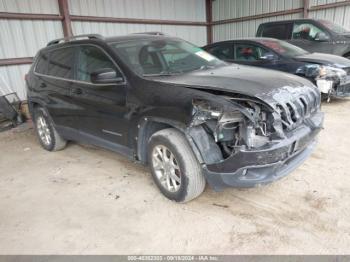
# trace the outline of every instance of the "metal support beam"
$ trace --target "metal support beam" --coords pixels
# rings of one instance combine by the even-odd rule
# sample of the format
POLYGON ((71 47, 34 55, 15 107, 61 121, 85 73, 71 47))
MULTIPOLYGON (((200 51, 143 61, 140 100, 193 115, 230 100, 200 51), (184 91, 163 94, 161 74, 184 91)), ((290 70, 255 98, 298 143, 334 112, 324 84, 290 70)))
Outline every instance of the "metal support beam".
POLYGON ((33 58, 31 57, 23 57, 21 58, 16 58, 0 59, 0 66, 19 65, 28 64, 31 64, 33 60, 33 58))
POLYGON ((303 9, 304 8, 303 12, 303 16, 304 18, 308 18, 308 15, 310 3, 309 0, 304 0, 304 5, 303 9))
POLYGON ((206 0, 206 11, 207 33, 207 44, 211 44, 213 41, 213 35, 212 26, 213 28, 212 21, 213 16, 212 11, 212 0, 206 0))
POLYGON ((0 12, 0 19, 17 20, 62 20, 63 18, 63 17, 59 15, 49 14, 45 14, 19 13, 0 12))
POLYGON ((266 18, 278 16, 288 15, 298 13, 302 13, 304 9, 302 8, 298 8, 296 9, 287 10, 283 11, 279 11, 270 13, 266 13, 257 15, 247 16, 229 19, 214 21, 213 20, 212 25, 228 24, 229 23, 241 22, 253 20, 266 18))
POLYGON ((71 15, 70 18, 73 21, 100 22, 111 23, 115 23, 136 24, 146 24, 167 25, 175 25, 194 26, 205 26, 208 24, 205 22, 187 21, 165 20, 149 19, 127 18, 106 17, 90 16, 83 16, 71 15))
MULTIPOLYGON (((65 20, 65 24, 71 32, 71 21, 101 22, 119 23, 134 24, 146 24, 169 25, 197 26, 206 26, 209 24, 206 22, 188 21, 166 20, 148 19, 126 18, 105 17, 87 16, 68 15, 69 13, 64 17, 62 16, 67 13, 65 13, 62 5, 62 12, 59 12, 63 15, 46 14, 38 14, 20 13, 16 13, 0 12, 0 19, 26 20, 65 20), (65 18, 68 17, 68 19, 65 18)), ((63 0, 59 0, 60 2, 63 0)))
POLYGON ((65 37, 69 37, 73 36, 71 24, 71 18, 69 12, 68 4, 67 0, 58 0, 59 9, 60 15, 61 16, 63 17, 62 21, 63 31, 65 37))

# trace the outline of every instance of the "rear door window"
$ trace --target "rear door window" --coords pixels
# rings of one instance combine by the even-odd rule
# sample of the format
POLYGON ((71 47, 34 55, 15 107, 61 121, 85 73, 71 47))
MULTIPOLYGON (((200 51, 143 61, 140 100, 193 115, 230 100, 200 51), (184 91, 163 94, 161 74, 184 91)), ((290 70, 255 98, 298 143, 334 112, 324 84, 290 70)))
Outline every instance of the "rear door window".
POLYGON ((291 23, 286 23, 284 24, 268 24, 264 26, 260 34, 262 34, 259 36, 265 37, 274 38, 282 40, 290 39, 290 36, 292 25, 291 23))
POLYGON ((68 47, 64 48, 61 48, 50 52, 49 57, 49 61, 47 74, 51 76, 53 76, 68 79, 73 79, 74 59, 74 53, 75 48, 73 47, 68 47))
POLYGON ((234 59, 233 48, 233 44, 231 43, 222 43, 209 48, 208 51, 210 53, 218 58, 222 60, 232 60, 234 59))

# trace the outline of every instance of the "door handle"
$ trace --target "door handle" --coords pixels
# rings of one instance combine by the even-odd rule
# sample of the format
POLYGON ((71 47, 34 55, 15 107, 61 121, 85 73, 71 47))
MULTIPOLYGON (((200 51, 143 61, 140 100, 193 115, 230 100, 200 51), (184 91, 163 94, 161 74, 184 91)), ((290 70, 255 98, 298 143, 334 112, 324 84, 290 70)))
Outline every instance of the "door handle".
POLYGON ((72 88, 71 91, 73 94, 79 95, 83 93, 83 90, 80 88, 72 88))
POLYGON ((39 87, 42 88, 46 88, 48 86, 43 82, 42 82, 39 87))

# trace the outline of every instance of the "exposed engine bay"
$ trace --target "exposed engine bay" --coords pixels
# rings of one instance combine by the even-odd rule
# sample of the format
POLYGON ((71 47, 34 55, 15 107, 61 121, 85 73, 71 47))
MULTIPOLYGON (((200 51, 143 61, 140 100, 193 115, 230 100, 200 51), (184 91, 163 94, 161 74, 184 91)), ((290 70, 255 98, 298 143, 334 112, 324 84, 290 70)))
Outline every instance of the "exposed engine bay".
MULTIPOLYGON (((190 128, 196 128, 201 127, 204 131, 219 148, 223 159, 209 159, 210 162, 219 162, 242 150, 254 150, 267 148, 271 145, 277 143, 285 138, 291 130, 296 129, 306 119, 318 110, 320 106, 320 98, 316 91, 301 95, 291 96, 289 90, 282 89, 275 93, 275 97, 281 96, 285 99, 286 97, 285 92, 289 92, 289 98, 292 97, 290 101, 279 102, 275 104, 274 108, 257 99, 243 96, 232 96, 224 95, 220 97, 228 102, 231 106, 222 107, 222 104, 217 104, 206 99, 199 98, 192 101, 193 107, 193 116, 190 128)), ((196 134, 197 139, 204 139, 202 134, 196 134)), ((215 146, 208 142, 208 149, 215 146)))
MULTIPOLYGON (((237 99, 233 102, 239 106, 237 110, 229 112, 224 112, 217 108, 213 107, 208 101, 199 99, 193 99, 194 112, 192 126, 202 125, 206 132, 212 136, 214 140, 222 150, 224 158, 233 154, 237 148, 245 147, 250 148, 258 148, 263 146, 269 142, 273 129, 272 125, 273 121, 271 112, 267 112, 265 107, 263 111, 260 106, 256 102, 237 99)), ((227 97, 225 98, 231 100, 232 98, 227 97)))

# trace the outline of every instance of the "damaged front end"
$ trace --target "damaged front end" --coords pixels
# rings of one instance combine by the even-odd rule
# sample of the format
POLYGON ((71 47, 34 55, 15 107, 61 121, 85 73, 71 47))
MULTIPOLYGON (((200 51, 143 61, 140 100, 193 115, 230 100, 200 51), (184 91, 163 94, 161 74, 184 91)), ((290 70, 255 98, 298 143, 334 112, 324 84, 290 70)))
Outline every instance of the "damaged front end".
POLYGON ((350 97, 350 68, 339 68, 331 66, 320 65, 314 64, 310 64, 302 67, 297 70, 296 75, 302 75, 310 79, 319 89, 323 96, 327 98, 328 102, 330 101, 331 97, 350 97))
MULTIPOLYGON (((226 95, 216 96, 215 101, 201 98, 193 99, 193 114, 192 121, 188 129, 188 135, 199 151, 204 173, 208 182, 217 191, 227 186, 240 187, 251 187, 272 182, 288 174, 304 161, 311 152, 315 143, 315 137, 322 127, 323 115, 319 110, 320 106, 320 96, 317 91, 309 89, 309 92, 299 93, 290 100, 286 101, 280 100, 279 96, 286 97, 284 93, 288 90, 281 91, 274 94, 275 103, 264 103, 261 99, 242 96, 226 95)), ((287 97, 291 97, 290 93, 287 97)))

